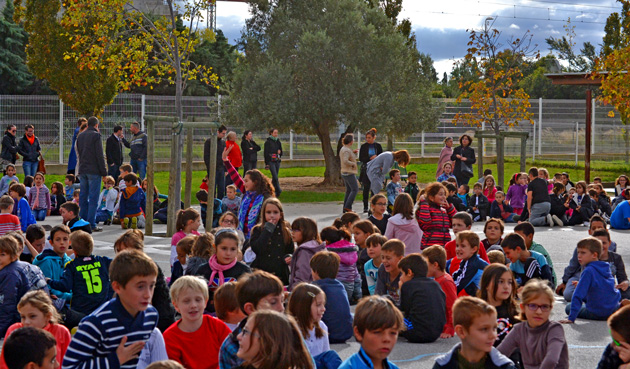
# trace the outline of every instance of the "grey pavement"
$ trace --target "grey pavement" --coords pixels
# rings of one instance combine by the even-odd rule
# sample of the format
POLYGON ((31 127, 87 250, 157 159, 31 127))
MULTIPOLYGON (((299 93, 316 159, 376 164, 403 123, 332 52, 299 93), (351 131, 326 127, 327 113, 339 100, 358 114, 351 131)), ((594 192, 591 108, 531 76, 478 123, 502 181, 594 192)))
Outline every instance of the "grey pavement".
MULTIPOLYGON (((611 341, 607 327, 605 322, 587 321, 578 319, 575 324, 564 326, 566 338, 569 346, 570 368, 595 368, 606 345, 611 341)), ((557 276, 561 278, 564 268, 567 264, 578 241, 588 235, 586 226, 559 228, 537 227, 534 240, 544 246, 551 255, 557 276)), ((390 357, 400 368, 432 368, 435 357, 450 350, 459 340, 455 337, 450 339, 442 339, 430 344, 411 344, 401 337, 390 357)), ((307 216, 316 220, 320 228, 332 224, 335 218, 341 215, 342 202, 328 202, 324 203, 285 204, 286 220, 291 221, 299 216, 307 216)), ((161 267, 168 276, 169 273, 170 238, 150 236, 145 236, 145 250, 161 267)), ((115 239, 124 232, 119 226, 113 225, 103 227, 105 231, 93 234, 95 242, 95 255, 114 256, 113 245, 115 239)), ((630 232, 611 230, 611 236, 618 246, 617 252, 628 262, 630 258, 630 232)), ((359 343, 352 339, 345 344, 336 344, 331 346, 344 359, 358 351, 359 343)), ((564 311, 566 302, 558 296, 550 319, 557 320, 566 318, 564 311)), ((42 224, 56 225, 61 222, 61 217, 48 217, 42 224)), ((472 228, 484 239, 482 223, 476 223, 472 228)), ((154 225, 154 232, 166 233, 166 225, 154 225)), ((362 204, 355 202, 354 210, 358 212, 362 211, 362 204)), ((506 233, 513 231, 514 224, 507 224, 506 233)), ((360 214, 364 219, 367 214, 360 214)))

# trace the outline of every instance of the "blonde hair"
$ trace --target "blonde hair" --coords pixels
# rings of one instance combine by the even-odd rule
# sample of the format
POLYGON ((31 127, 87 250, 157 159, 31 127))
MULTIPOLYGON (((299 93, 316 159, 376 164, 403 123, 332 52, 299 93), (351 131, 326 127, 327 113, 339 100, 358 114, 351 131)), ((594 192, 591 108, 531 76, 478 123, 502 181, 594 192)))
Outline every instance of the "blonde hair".
POLYGON ((34 290, 26 293, 20 300, 17 306, 18 310, 23 309, 26 305, 30 305, 39 310, 46 316, 49 315, 51 319, 48 321, 52 324, 56 324, 62 319, 53 304, 51 299, 45 291, 41 290, 34 290))
POLYGON ((91 255, 93 251, 94 244, 92 236, 86 232, 81 230, 78 230, 71 233, 69 238, 74 252, 77 257, 86 257, 91 255))
POLYGON ((193 276, 187 275, 179 278, 174 282, 170 288, 170 295, 173 302, 177 302, 180 294, 185 290, 188 289, 201 293, 204 297, 205 301, 208 301, 209 297, 207 282, 202 278, 197 276, 193 276))
MULTIPOLYGON (((553 307, 555 301, 553 291, 546 282, 539 279, 530 279, 527 283, 523 288, 520 294, 521 296, 521 304, 525 305, 535 299, 541 296, 545 296, 549 299, 551 307, 553 307)), ((526 320, 524 309, 521 312, 520 320, 526 320)))

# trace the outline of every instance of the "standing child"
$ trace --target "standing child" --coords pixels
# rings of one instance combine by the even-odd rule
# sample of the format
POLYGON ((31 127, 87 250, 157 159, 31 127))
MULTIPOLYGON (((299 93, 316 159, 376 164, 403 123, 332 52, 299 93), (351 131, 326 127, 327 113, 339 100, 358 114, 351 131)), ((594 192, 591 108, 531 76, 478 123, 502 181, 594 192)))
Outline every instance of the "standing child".
POLYGON ((427 277, 432 278, 439 284, 446 297, 445 306, 446 322, 442 330, 440 338, 449 338, 454 336, 454 330, 452 312, 452 307, 457 297, 457 289, 451 276, 445 272, 446 264, 446 253, 443 247, 436 245, 424 249, 422 255, 427 261, 428 268, 427 277))
POLYGON ((317 361, 316 357, 330 350, 328 335, 328 326, 321 320, 326 310, 326 296, 322 290, 316 285, 305 283, 300 283, 295 287, 290 296, 287 308, 289 314, 294 317, 301 332, 307 348, 313 358, 317 361))
MULTIPOLYGON (((65 185, 65 191, 66 201, 72 201, 73 195, 75 191, 75 190, 79 189, 79 185, 80 184, 76 183, 76 178, 74 174, 67 174, 65 177, 64 181, 65 185)), ((121 166, 121 170, 122 172, 122 168, 121 166)))
POLYGON ((380 234, 374 234, 365 239, 367 254, 370 259, 364 265, 364 270, 366 277, 366 281, 368 288, 369 295, 374 295, 378 278, 378 273, 381 263, 381 247, 388 239, 380 234))
MULTIPOLYGON (((71 335, 67 328, 62 325, 58 324, 60 317, 55 308, 50 298, 44 291, 39 290, 27 292, 19 301, 17 308, 22 318, 20 323, 16 323, 10 326, 4 338, 5 343, 13 332, 23 327, 31 327, 44 330, 52 334, 56 341, 56 356, 57 362, 61 363, 71 339, 71 335)), ((5 355, 5 350, 3 349, 0 359, 0 369, 8 369, 4 359, 5 355)))
POLYGON ((51 186, 51 215, 60 215, 60 206, 66 202, 66 197, 65 199, 63 185, 61 182, 54 182, 51 186))
POLYGON ((361 300, 356 309, 353 324, 354 335, 357 341, 361 343, 361 348, 359 352, 354 354, 342 363, 339 369, 385 368, 393 369, 399 369, 396 365, 386 359, 392 351, 397 341, 398 334, 404 327, 404 319, 402 314, 394 305, 390 300, 379 296, 372 296, 361 300))
POLYGON ((451 161, 447 161, 442 165, 443 173, 438 177, 437 177, 436 181, 441 183, 442 182, 446 181, 450 178, 457 178, 452 174, 453 169, 453 165, 451 161))
POLYGON ((515 223, 514 216, 518 214, 516 214, 511 206, 505 202, 505 194, 501 191, 497 191, 495 195, 495 201, 492 202, 490 212, 490 217, 502 219, 506 223, 515 223))
POLYGON ((237 287, 237 282, 226 282, 218 288, 216 290, 213 297, 213 301, 217 318, 224 322, 231 331, 235 330, 241 321, 247 317, 239 307, 236 291, 237 287))
POLYGON ((261 208, 261 215, 259 223, 252 229, 250 241, 250 246, 252 250, 256 255, 256 259, 251 264, 252 268, 260 269, 271 273, 277 276, 282 281, 285 286, 289 284, 289 266, 294 249, 294 244, 291 235, 291 228, 289 223, 285 220, 283 208, 281 202, 276 198, 268 198, 263 204, 261 208))
POLYGON ((421 246, 423 234, 418 223, 414 218, 414 203, 411 197, 407 194, 402 194, 396 198, 393 209, 393 216, 389 218, 387 227, 384 236, 388 239, 398 239, 405 244, 405 255, 421 252, 421 246))
POLYGON ((209 298, 207 302, 206 311, 211 313, 215 312, 212 299, 215 291, 218 287, 227 282, 236 281, 242 275, 251 272, 250 268, 243 263, 237 260, 239 244, 238 236, 235 230, 228 228, 221 228, 215 234, 215 254, 210 257, 209 262, 200 266, 196 273, 205 278, 208 282, 207 288, 209 292, 209 298))
POLYGON ((110 225, 118 196, 118 191, 113 188, 115 181, 113 177, 107 176, 104 181, 105 188, 100 195, 97 203, 98 207, 95 220, 96 224, 103 221, 105 225, 110 225))
POLYGON ((563 328, 561 323, 550 321, 549 317, 555 300, 552 291, 546 283, 540 280, 531 280, 524 288, 521 293, 521 318, 524 322, 515 326, 499 346, 498 350, 505 355, 511 356, 518 349, 525 369, 546 368, 553 368, 562 369, 569 368, 569 361, 568 348, 563 328))
POLYGON ((46 216, 50 215, 51 207, 51 203, 49 190, 44 183, 45 179, 44 174, 38 172, 34 177, 34 185, 28 195, 28 202, 30 205, 36 221, 41 221, 45 220, 46 216))
POLYGON ((482 185, 479 183, 474 183, 473 190, 474 194, 471 196, 468 207, 468 211, 472 216, 474 221, 481 221, 485 222, 486 218, 488 214, 490 204, 487 197, 483 195, 482 190, 482 185))
POLYGON ((7 234, 8 232, 17 231, 21 230, 20 221, 18 217, 12 214, 13 208, 15 203, 14 199, 7 195, 3 195, 0 199, 0 236, 7 234))
POLYGON ((291 233, 293 241, 298 245, 294 252, 291 261, 291 268, 290 281, 288 289, 290 292, 300 282, 312 282, 312 275, 310 267, 310 260, 314 254, 325 249, 325 244, 322 243, 318 233, 317 224, 313 219, 305 217, 299 217, 292 222, 291 227, 291 233))
POLYGON ((171 299, 175 308, 181 315, 181 319, 171 325, 164 333, 164 339, 169 359, 177 361, 187 368, 192 369, 218 369, 218 362, 219 350, 225 338, 230 333, 230 329, 220 320, 210 315, 203 314, 204 309, 209 300, 208 289, 204 280, 193 276, 183 276, 174 283, 170 290, 171 299))
POLYGON ((516 292, 517 288, 513 275, 509 268, 502 264, 491 264, 485 268, 481 278, 481 284, 478 293, 478 297, 495 307, 497 314, 497 338, 493 346, 498 347, 515 325, 521 321, 518 318, 518 309, 516 292))
POLYGON ((528 176, 524 173, 516 173, 512 178, 506 195, 506 199, 516 214, 521 215, 524 207, 525 207, 525 202, 527 191, 527 182, 528 176))
POLYGON ((435 182, 428 185, 425 189, 424 199, 421 197, 416 205, 415 214, 417 220, 420 227, 423 232, 421 244, 422 249, 435 244, 444 246, 451 239, 449 230, 452 226, 452 217, 456 212, 454 206, 446 201, 446 189, 441 183, 435 182))
POLYGON ((400 171, 397 169, 393 169, 389 172, 389 176, 391 180, 387 185, 386 188, 388 203, 388 211, 392 208, 396 198, 399 194, 403 192, 402 184, 401 186, 400 182, 401 178, 400 171))
POLYGON ((494 177, 491 175, 489 175, 484 178, 483 191, 483 195, 488 199, 489 203, 491 203, 495 200, 495 196, 497 191, 496 184, 494 177))
POLYGON ((357 267, 362 281, 361 286, 363 296, 367 296, 370 295, 365 273, 364 266, 370 259, 367 250, 366 241, 368 237, 375 233, 381 234, 377 227, 367 219, 365 220, 360 220, 353 223, 352 228, 353 235, 355 244, 359 247, 359 252, 357 262, 357 267))
POLYGON ((401 309, 405 317, 406 330, 400 333, 412 343, 428 343, 433 342, 439 338, 446 323, 446 306, 445 295, 436 281, 427 278, 428 266, 426 260, 419 254, 412 254, 403 258, 398 265, 402 272, 400 280, 401 309))
POLYGON ((326 249, 336 253, 340 256, 340 264, 337 279, 343 284, 348 296, 348 300, 350 304, 355 304, 362 297, 361 280, 356 264, 358 257, 358 247, 350 242, 351 236, 349 232, 344 228, 338 229, 332 226, 323 229, 320 234, 322 241, 326 243, 326 249))
POLYGON ((177 232, 173 236, 171 242, 170 263, 172 269, 177 258, 177 245, 180 240, 189 235, 199 236, 198 228, 201 226, 201 217, 198 211, 192 208, 181 209, 177 212, 176 227, 177 232))
POLYGON ((599 369, 614 369, 623 368, 623 365, 630 363, 630 348, 627 346, 630 345, 630 331, 628 323, 630 320, 630 306, 624 306, 609 317, 608 322, 608 326, 611 334, 612 342, 606 346, 599 363, 597 367, 599 369))
POLYGON ((11 164, 8 164, 5 169, 5 173, 6 173, 0 180, 0 196, 7 194, 9 190, 10 184, 13 181, 20 183, 18 177, 14 174, 16 174, 16 170, 15 165, 11 164))
POLYGON ((241 197, 237 196, 237 189, 235 185, 231 184, 226 187, 226 196, 222 200, 222 204, 226 206, 228 211, 230 211, 237 215, 238 215, 241 204, 241 197))
POLYGON ((370 201, 371 207, 371 213, 368 219, 371 222, 380 230, 381 234, 385 233, 388 221, 391 215, 387 213, 387 198, 381 194, 377 194, 372 197, 370 201))
POLYGON ((26 194, 26 190, 24 185, 18 183, 10 186, 9 190, 9 194, 15 201, 17 209, 17 217, 19 218, 22 232, 25 232, 29 225, 36 224, 35 218, 31 210, 27 200, 24 198, 26 194))
POLYGON ((503 221, 499 218, 489 218, 485 223, 483 231, 486 237, 481 243, 486 252, 494 250, 501 250, 501 243, 503 239, 502 236, 504 232, 505 227, 503 221))
POLYGON ((522 287, 531 279, 544 279, 553 285, 553 279, 550 268, 547 264, 546 260, 543 255, 535 251, 528 250, 526 246, 525 240, 519 233, 509 233, 501 244, 506 256, 510 261, 510 268, 513 272, 517 285, 522 287))
POLYGON ((447 272, 452 276, 457 289, 458 297, 465 296, 476 296, 480 283, 482 273, 488 263, 480 258, 478 254, 480 243, 478 235, 472 231, 467 230, 458 232, 456 239, 456 257, 447 261, 446 268, 447 272))
POLYGON ((378 270, 378 277, 375 290, 375 295, 387 295, 393 301, 396 306, 400 306, 400 297, 399 284, 401 273, 398 264, 405 254, 405 247, 404 243, 396 239, 392 239, 384 243, 381 248, 381 257, 382 263, 378 270))
POLYGON ((416 200, 420 191, 419 188, 417 184, 417 173, 414 171, 410 171, 409 173, 408 171, 407 185, 404 189, 404 192, 409 194, 411 197, 415 205, 416 200))
POLYGON ((92 234, 92 228, 88 222, 82 219, 78 216, 79 212, 79 207, 77 203, 71 202, 66 202, 60 206, 60 213, 62 217, 63 223, 69 227, 72 233, 73 232, 78 230, 82 230, 88 233, 92 234))
POLYGON ((138 177, 133 172, 124 176, 125 185, 125 189, 120 191, 122 192, 119 203, 119 206, 121 225, 123 229, 132 228, 130 229, 145 228, 145 218, 144 214, 146 211, 146 196, 143 190, 137 186, 138 182, 138 177))

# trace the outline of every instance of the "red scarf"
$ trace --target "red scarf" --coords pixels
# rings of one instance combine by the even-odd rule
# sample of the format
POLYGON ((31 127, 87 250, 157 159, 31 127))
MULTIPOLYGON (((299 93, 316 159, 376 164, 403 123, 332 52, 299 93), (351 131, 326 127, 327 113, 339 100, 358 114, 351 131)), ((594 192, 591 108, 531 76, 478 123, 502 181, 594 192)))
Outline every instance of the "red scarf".
POLYGON ((33 145, 35 140, 35 136, 34 135, 31 137, 30 138, 27 134, 26 137, 30 144, 33 145))

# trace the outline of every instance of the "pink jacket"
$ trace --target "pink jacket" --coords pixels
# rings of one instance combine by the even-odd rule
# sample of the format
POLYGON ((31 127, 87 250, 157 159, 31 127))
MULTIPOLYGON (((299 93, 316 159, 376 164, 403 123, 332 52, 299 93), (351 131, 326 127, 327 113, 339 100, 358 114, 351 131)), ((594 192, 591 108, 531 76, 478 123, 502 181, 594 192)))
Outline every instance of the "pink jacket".
POLYGON ((359 275, 356 265, 358 258, 358 246, 346 240, 341 240, 325 246, 329 251, 337 253, 340 257, 341 260, 338 273, 337 278, 340 281, 349 283, 354 281, 359 275))
POLYGON ((396 214, 388 219, 387 227, 384 236, 389 239, 395 238, 401 240, 405 245, 405 255, 413 253, 421 253, 421 242, 423 233, 419 226, 418 222, 412 217, 412 219, 406 219, 400 214, 396 214))

